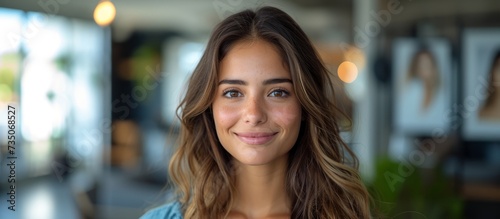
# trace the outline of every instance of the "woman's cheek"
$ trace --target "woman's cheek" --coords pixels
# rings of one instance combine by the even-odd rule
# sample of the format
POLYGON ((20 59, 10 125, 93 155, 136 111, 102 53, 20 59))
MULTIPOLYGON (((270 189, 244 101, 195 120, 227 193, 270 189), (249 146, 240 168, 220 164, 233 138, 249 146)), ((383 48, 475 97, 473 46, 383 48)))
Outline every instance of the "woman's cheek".
POLYGON ((215 117, 216 121, 215 122, 225 127, 230 126, 237 122, 238 118, 238 108, 229 106, 225 105, 227 106, 220 106, 214 109, 215 117))
POLYGON ((273 117, 282 124, 286 126, 294 125, 295 124, 300 121, 301 121, 301 111, 300 107, 293 105, 289 105, 291 106, 280 107, 275 109, 273 114, 274 116, 273 117))

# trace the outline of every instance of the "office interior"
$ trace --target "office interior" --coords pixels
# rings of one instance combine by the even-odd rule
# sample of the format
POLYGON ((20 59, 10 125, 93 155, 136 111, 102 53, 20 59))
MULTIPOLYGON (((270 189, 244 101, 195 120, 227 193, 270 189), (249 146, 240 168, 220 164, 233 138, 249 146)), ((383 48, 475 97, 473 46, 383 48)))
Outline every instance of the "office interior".
POLYGON ((97 5, 108 1, 45 0, 29 1, 0 1, 0 218, 52 219, 67 218, 97 219, 139 218, 145 211, 172 199, 172 188, 167 168, 170 157, 175 149, 179 125, 175 112, 186 81, 202 54, 212 28, 228 15, 248 8, 253 9, 267 5, 278 7, 291 15, 309 36, 323 61, 337 82, 338 104, 352 119, 352 126, 342 132, 342 137, 359 157, 361 175, 380 211, 389 218, 500 218, 500 82, 500 0, 278 0, 184 0, 113 0, 115 11, 104 11, 102 16, 112 16, 108 24, 98 24, 94 15, 97 5), (9 143, 15 135, 15 143, 9 143))

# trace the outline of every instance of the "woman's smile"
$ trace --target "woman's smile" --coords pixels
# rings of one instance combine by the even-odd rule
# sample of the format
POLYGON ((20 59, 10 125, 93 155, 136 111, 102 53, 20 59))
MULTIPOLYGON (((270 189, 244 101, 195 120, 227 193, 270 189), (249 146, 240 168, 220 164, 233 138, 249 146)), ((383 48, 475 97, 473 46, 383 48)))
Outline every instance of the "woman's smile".
POLYGON ((250 145, 264 145, 274 139, 274 138, 278 132, 239 132, 234 134, 243 142, 250 145))

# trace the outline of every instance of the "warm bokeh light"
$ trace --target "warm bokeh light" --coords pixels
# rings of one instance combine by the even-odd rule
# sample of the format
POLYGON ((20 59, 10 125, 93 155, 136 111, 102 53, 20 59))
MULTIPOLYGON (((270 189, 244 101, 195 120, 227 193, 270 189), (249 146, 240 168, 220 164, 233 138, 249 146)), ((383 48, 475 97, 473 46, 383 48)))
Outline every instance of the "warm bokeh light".
POLYGON ((357 47, 353 46, 350 47, 345 51, 344 56, 345 60, 351 61, 351 62, 355 63, 356 67, 358 67, 358 69, 361 69, 365 67, 366 61, 365 55, 363 51, 357 47))
POLYGON ((94 19, 97 24, 101 26, 106 26, 113 22, 114 19, 116 14, 116 10, 114 4, 110 1, 101 1, 96 7, 94 11, 94 19))
POLYGON ((338 75, 341 80, 346 83, 351 83, 357 78, 358 74, 358 69, 354 63, 347 61, 345 61, 341 63, 338 68, 338 75))

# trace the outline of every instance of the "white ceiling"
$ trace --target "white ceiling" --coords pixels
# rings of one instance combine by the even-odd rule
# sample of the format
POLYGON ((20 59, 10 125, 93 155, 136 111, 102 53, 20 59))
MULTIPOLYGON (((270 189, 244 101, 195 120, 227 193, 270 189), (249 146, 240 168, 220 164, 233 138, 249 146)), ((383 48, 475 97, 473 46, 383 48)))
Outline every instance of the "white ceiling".
MULTIPOLYGON (((277 6, 291 15, 308 32, 312 35, 327 30, 339 30, 349 28, 350 10, 346 10, 345 5, 346 0, 336 0, 344 3, 338 7, 324 6, 327 0, 316 0, 310 1, 296 0, 292 1, 278 0, 273 1, 253 0, 113 0, 117 10, 116 18, 113 24, 114 35, 118 38, 125 38, 132 30, 171 30, 193 34, 206 34, 212 29, 214 25, 230 14, 248 8, 254 8, 265 5, 277 6), (303 7, 305 2, 308 2, 307 9, 303 7)), ((15 8, 30 11, 35 11, 91 20, 93 10, 100 0, 18 0, 14 1, 8 0, 0 0, 0 7, 15 8), (40 6, 39 2, 45 3, 40 6)))
MULTIPOLYGON (((353 6, 366 0, 112 0, 117 9, 117 15, 113 27, 113 37, 118 40, 126 39, 130 32, 137 30, 154 31, 176 31, 189 34, 206 36, 216 23, 229 14, 248 8, 254 8, 265 5, 277 6, 291 15, 312 38, 322 41, 348 41, 352 28, 353 6)), ((412 23, 415 19, 430 17, 456 16, 470 14, 495 13, 500 12, 500 0, 420 0, 418 1, 400 1, 404 6, 404 11, 396 16, 391 22, 391 26, 402 27, 412 23)), ((93 10, 100 0, 0 0, 0 7, 12 8, 54 14, 69 17, 92 20, 93 10)), ((390 4, 391 0, 378 0, 380 11, 390 4)))

